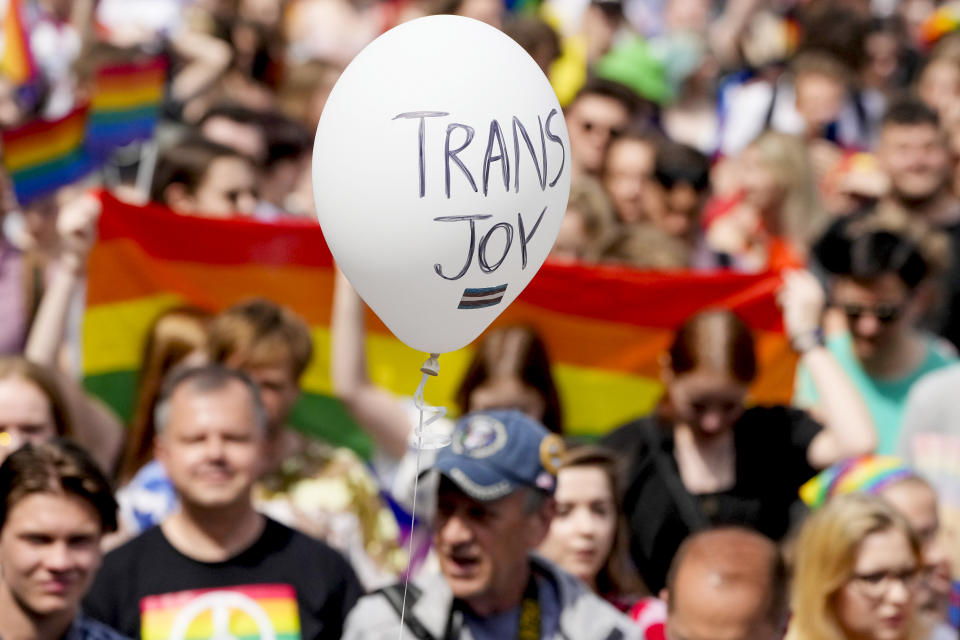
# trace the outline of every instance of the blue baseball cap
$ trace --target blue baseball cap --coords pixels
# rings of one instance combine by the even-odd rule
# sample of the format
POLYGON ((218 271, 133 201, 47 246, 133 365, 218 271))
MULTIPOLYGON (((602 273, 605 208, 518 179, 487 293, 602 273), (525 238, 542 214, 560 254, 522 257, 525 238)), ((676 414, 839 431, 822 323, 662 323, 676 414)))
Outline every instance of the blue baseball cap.
POLYGON ((556 473, 565 448, 560 437, 547 431, 543 425, 516 410, 493 410, 467 414, 458 420, 453 431, 451 445, 439 451, 430 471, 442 474, 467 495, 478 501, 491 501, 505 497, 520 487, 527 486, 552 496, 556 485, 556 473))

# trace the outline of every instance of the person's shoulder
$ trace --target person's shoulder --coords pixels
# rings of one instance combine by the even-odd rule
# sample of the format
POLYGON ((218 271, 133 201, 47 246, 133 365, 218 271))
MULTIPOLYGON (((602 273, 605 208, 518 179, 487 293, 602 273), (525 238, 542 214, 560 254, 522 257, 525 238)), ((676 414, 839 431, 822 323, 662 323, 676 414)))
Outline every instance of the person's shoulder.
POLYGON ((653 415, 647 415, 633 420, 616 428, 605 435, 600 441, 601 445, 616 452, 620 452, 640 444, 644 438, 644 432, 650 430, 655 430, 657 427, 656 421, 653 415))
POLYGON ((546 559, 536 555, 531 555, 531 562, 535 572, 548 578, 557 588, 561 608, 560 621, 561 629, 569 638, 640 638, 639 628, 626 616, 610 603, 592 591, 580 580, 546 559))
MULTIPOLYGON (((375 639, 395 637, 399 621, 399 616, 382 590, 377 590, 361 597, 348 615, 344 623, 343 640, 375 639)), ((392 589, 392 586, 384 589, 392 589)))
POLYGON ((920 369, 922 374, 943 369, 953 364, 957 363, 957 353, 953 345, 947 342, 943 339, 935 336, 926 336, 928 356, 920 369))
POLYGON ((151 557, 148 552, 156 550, 159 546, 168 544, 158 524, 145 530, 104 555, 101 571, 107 570, 114 565, 127 566, 131 563, 151 557))
POLYGON ((131 640, 125 636, 106 625, 82 614, 78 614, 65 640, 131 640))
POLYGON ((312 537, 265 516, 265 529, 258 543, 265 546, 264 552, 288 552, 304 567, 314 567, 321 565, 325 567, 339 569, 352 574, 352 570, 349 563, 341 553, 322 540, 312 537))
POLYGON ((943 403, 956 389, 960 388, 960 363, 952 363, 947 366, 936 369, 920 377, 910 390, 909 397, 913 404, 919 404, 923 405, 943 403))
POLYGON ((347 617, 344 626, 343 640, 369 640, 392 639, 396 637, 399 620, 399 609, 404 606, 408 616, 408 620, 412 618, 416 623, 425 625, 428 631, 432 628, 440 629, 448 614, 450 598, 449 589, 442 575, 434 573, 428 573, 407 584, 396 583, 369 593, 360 598, 347 617))
POLYGON ((751 78, 729 87, 727 90, 726 98, 730 103, 731 107, 736 106, 742 107, 745 105, 762 105, 767 106, 767 102, 771 99, 774 91, 774 85, 764 80, 757 78, 751 78))
POLYGON ((803 412, 804 410, 782 404, 764 404, 751 406, 744 411, 738 424, 746 423, 755 425, 772 419, 785 418, 792 415, 803 412))
POLYGON ((738 435, 746 435, 751 443, 758 443, 765 440, 778 439, 787 436, 791 427, 814 420, 806 409, 780 404, 754 406, 745 410, 735 428, 738 435))

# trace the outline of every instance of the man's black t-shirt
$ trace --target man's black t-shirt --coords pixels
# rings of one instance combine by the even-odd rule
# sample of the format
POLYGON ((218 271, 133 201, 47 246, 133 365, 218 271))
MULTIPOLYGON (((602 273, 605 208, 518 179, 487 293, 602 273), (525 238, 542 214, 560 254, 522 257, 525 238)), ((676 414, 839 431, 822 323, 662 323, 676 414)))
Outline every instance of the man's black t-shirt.
POLYGON ((156 526, 107 555, 82 608, 92 617, 134 638, 176 640, 204 637, 272 637, 278 639, 340 639, 344 619, 363 591, 348 561, 326 545, 267 518, 263 533, 252 546, 224 562, 208 563, 194 560, 175 549, 156 526))
POLYGON ((712 525, 736 524, 753 528, 776 540, 784 536, 790 524, 791 507, 797 502, 799 487, 817 472, 807 462, 807 449, 822 427, 804 411, 783 406, 748 408, 733 427, 736 454, 735 485, 724 492, 696 495, 690 494, 683 485, 675 459, 672 426, 657 416, 647 416, 619 428, 604 438, 602 444, 612 450, 626 465, 624 509, 629 526, 631 555, 647 587, 655 594, 664 587, 669 566, 680 544, 690 533, 712 525))

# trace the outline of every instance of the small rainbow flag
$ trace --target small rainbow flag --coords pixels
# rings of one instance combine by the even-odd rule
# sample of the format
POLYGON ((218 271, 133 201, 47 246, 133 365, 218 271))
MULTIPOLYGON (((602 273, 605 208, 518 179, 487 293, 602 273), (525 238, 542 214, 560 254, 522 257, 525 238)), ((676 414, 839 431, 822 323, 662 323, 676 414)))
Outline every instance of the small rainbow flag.
POLYGON ((0 55, 0 73, 8 78, 16 85, 23 85, 35 75, 35 66, 30 49, 27 30, 24 24, 20 0, 8 0, 2 4, 5 8, 2 27, 3 49, 0 55))
POLYGON ((80 179, 96 167, 83 146, 88 107, 84 104, 60 119, 52 121, 36 120, 16 128, 3 130, 0 134, 3 147, 3 164, 12 179, 17 199, 22 206, 37 198, 52 193, 61 187, 80 179))
POLYGON ((933 45, 947 34, 956 31, 960 26, 960 8, 952 4, 947 4, 938 8, 927 17, 921 24, 921 40, 928 47, 933 45))
POLYGON ((821 507, 831 498, 835 496, 862 492, 876 495, 889 485, 911 476, 915 473, 898 457, 871 454, 841 461, 824 470, 801 487, 799 496, 808 506, 815 509, 821 507))
POLYGON ((86 136, 88 152, 95 157, 103 158, 116 148, 138 140, 148 139, 153 136, 158 118, 166 80, 167 64, 165 59, 158 57, 139 62, 102 67, 98 70, 92 95, 86 136))
POLYGON ((300 640, 300 622, 295 590, 288 584, 254 584, 211 589, 193 590, 147 596, 141 600, 141 639, 146 640, 167 640, 173 638, 188 640, 204 640, 210 638, 233 638, 240 640, 271 638, 278 640, 300 640))
MULTIPOLYGON (((180 216, 158 206, 133 207, 104 194, 99 239, 90 259, 87 308, 83 334, 85 386, 113 406, 121 416, 129 416, 145 333, 156 314, 173 305, 187 303, 217 311, 251 296, 263 296, 293 309, 310 324, 315 345, 314 358, 302 379, 303 395, 291 418, 293 425, 336 444, 353 447, 360 455, 370 455, 370 442, 334 397, 330 371, 330 323, 334 277, 333 261, 319 225, 298 222, 266 224, 246 219, 216 220, 180 216)), ((790 401, 796 360, 784 337, 774 295, 781 281, 777 274, 757 275, 641 272, 625 268, 574 266, 547 263, 493 326, 526 323, 542 335, 552 360, 564 415, 565 430, 572 435, 597 436, 652 409, 661 395, 660 358, 681 322, 703 307, 724 307, 736 310, 755 331, 760 371, 750 395, 758 403, 790 401)), ((412 396, 425 355, 400 343, 371 313, 367 338, 368 372, 375 383, 401 396, 412 396)), ((454 410, 454 395, 472 357, 472 347, 440 356, 441 374, 426 386, 427 402, 454 410)))

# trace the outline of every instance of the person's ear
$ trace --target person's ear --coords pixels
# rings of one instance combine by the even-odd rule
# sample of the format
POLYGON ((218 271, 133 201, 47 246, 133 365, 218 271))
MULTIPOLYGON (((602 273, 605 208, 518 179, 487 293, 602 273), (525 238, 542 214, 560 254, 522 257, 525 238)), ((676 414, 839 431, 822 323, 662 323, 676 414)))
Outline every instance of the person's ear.
POLYGON ((164 442, 164 438, 162 434, 159 433, 154 436, 153 448, 154 458, 163 465, 167 457, 168 452, 164 442))
POLYGON ((547 536, 549 532, 551 524, 556 512, 556 500, 552 497, 548 497, 538 510, 531 515, 531 525, 527 530, 530 537, 528 541, 528 548, 538 548, 547 536))
POLYGON ((188 191, 186 185, 176 182, 168 185, 163 191, 163 203, 172 210, 178 213, 187 213, 192 212, 195 208, 195 203, 193 198, 188 191))
POLYGON ((934 283, 930 282, 926 282, 920 284, 915 290, 909 304, 909 311, 912 319, 923 316, 935 305, 938 291, 938 286, 934 283))

